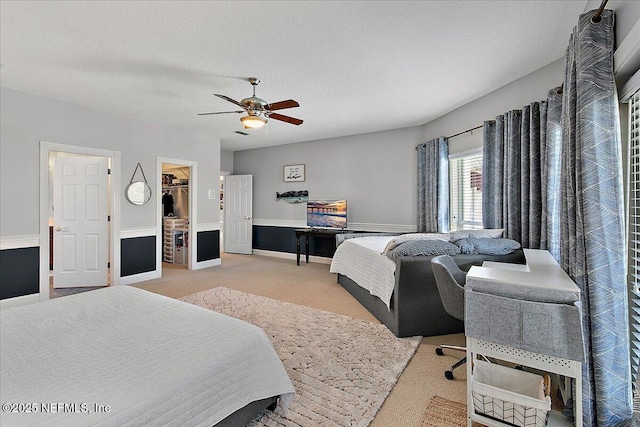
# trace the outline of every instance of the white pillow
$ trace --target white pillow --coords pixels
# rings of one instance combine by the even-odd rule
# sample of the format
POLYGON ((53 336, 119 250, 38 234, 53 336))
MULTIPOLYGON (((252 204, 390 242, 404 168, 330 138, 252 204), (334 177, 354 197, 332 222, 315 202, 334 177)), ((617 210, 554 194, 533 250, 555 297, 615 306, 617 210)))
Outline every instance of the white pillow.
POLYGON ((420 240, 439 240, 449 242, 449 233, 410 233, 406 234, 403 234, 393 238, 387 244, 381 255, 386 255, 392 250, 396 247, 401 244, 409 241, 420 240))
POLYGON ((450 241, 455 241, 466 238, 502 238, 504 229, 477 229, 475 230, 462 230, 454 231, 449 233, 450 241))

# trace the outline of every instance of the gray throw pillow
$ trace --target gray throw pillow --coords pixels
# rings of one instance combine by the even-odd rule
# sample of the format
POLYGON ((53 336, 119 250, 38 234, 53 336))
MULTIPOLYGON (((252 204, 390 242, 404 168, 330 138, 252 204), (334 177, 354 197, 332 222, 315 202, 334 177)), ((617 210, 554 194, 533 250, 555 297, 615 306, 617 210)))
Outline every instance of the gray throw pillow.
POLYGON ((460 248, 462 254, 505 255, 509 254, 521 247, 520 243, 514 240, 499 238, 467 238, 463 239, 459 239, 453 243, 460 248))
POLYGON ((388 253, 387 255, 391 260, 396 261, 398 256, 420 256, 443 255, 455 255, 460 254, 460 248, 453 244, 440 240, 415 240, 400 244, 388 253))
POLYGON ((457 240, 452 243, 459 248, 462 254, 473 254, 475 249, 474 245, 468 241, 470 239, 466 238, 462 238, 457 240))

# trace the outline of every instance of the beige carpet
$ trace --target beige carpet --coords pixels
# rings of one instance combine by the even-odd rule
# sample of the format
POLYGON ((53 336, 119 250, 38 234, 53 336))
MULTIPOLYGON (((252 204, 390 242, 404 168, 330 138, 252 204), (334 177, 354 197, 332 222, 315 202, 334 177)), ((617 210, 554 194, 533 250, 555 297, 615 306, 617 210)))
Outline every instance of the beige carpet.
POLYGON ((326 425, 349 426, 368 426, 420 343, 420 337, 398 339, 382 325, 233 290, 223 287, 216 288, 183 297, 181 300, 247 321, 262 328, 269 336, 292 381, 297 393, 286 416, 269 411, 251 426, 315 426, 326 425))
MULTIPOLYGON (((316 263, 296 265, 295 260, 255 255, 241 255, 222 253, 222 265, 199 270, 188 270, 163 264, 163 277, 139 283, 134 286, 163 295, 175 298, 221 286, 250 293, 336 313, 375 323, 380 323, 345 290, 337 283, 335 274, 329 273, 329 265, 316 263)), ((372 427, 420 427, 427 407, 432 397, 436 395, 466 405, 466 369, 457 369, 455 381, 446 380, 443 373, 463 354, 452 351, 441 357, 436 356, 435 349, 441 343, 464 345, 464 334, 423 338, 417 350, 370 425, 372 427)))
MULTIPOLYGON (((337 283, 335 274, 329 273, 329 265, 315 263, 296 265, 295 260, 253 255, 239 255, 222 253, 222 265, 200 270, 164 269, 162 278, 139 283, 135 286, 170 297, 177 298, 220 286, 327 311, 377 323, 376 319, 345 290, 337 283)), ((435 347, 442 343, 464 345, 464 334, 423 338, 417 350, 370 425, 376 427, 400 426, 405 427, 420 427, 430 399, 435 395, 466 405, 466 368, 457 369, 455 381, 445 380, 444 373, 463 354, 453 351, 441 357, 435 355, 435 347)))

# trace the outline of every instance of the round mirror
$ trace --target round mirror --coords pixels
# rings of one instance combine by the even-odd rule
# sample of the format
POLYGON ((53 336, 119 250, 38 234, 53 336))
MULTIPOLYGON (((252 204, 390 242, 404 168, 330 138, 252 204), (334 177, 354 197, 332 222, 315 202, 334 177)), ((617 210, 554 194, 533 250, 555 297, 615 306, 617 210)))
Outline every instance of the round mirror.
POLYGON ((126 188, 125 193, 127 200, 131 203, 135 205, 142 205, 146 203, 150 200, 151 196, 151 189, 148 184, 144 182, 139 181, 130 183, 126 188))

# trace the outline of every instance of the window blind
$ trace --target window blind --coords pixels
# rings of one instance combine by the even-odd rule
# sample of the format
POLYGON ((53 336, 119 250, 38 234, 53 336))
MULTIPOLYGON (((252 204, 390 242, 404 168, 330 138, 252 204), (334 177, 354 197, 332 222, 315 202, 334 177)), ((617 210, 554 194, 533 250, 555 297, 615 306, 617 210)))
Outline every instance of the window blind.
POLYGON ((450 226, 452 230, 469 229, 478 229, 482 228, 482 154, 480 153, 450 159, 450 226))
POLYGON ((632 96, 629 103, 629 179, 629 239, 628 272, 630 319, 632 379, 638 378, 638 371, 640 363, 640 91, 636 91, 632 96))

